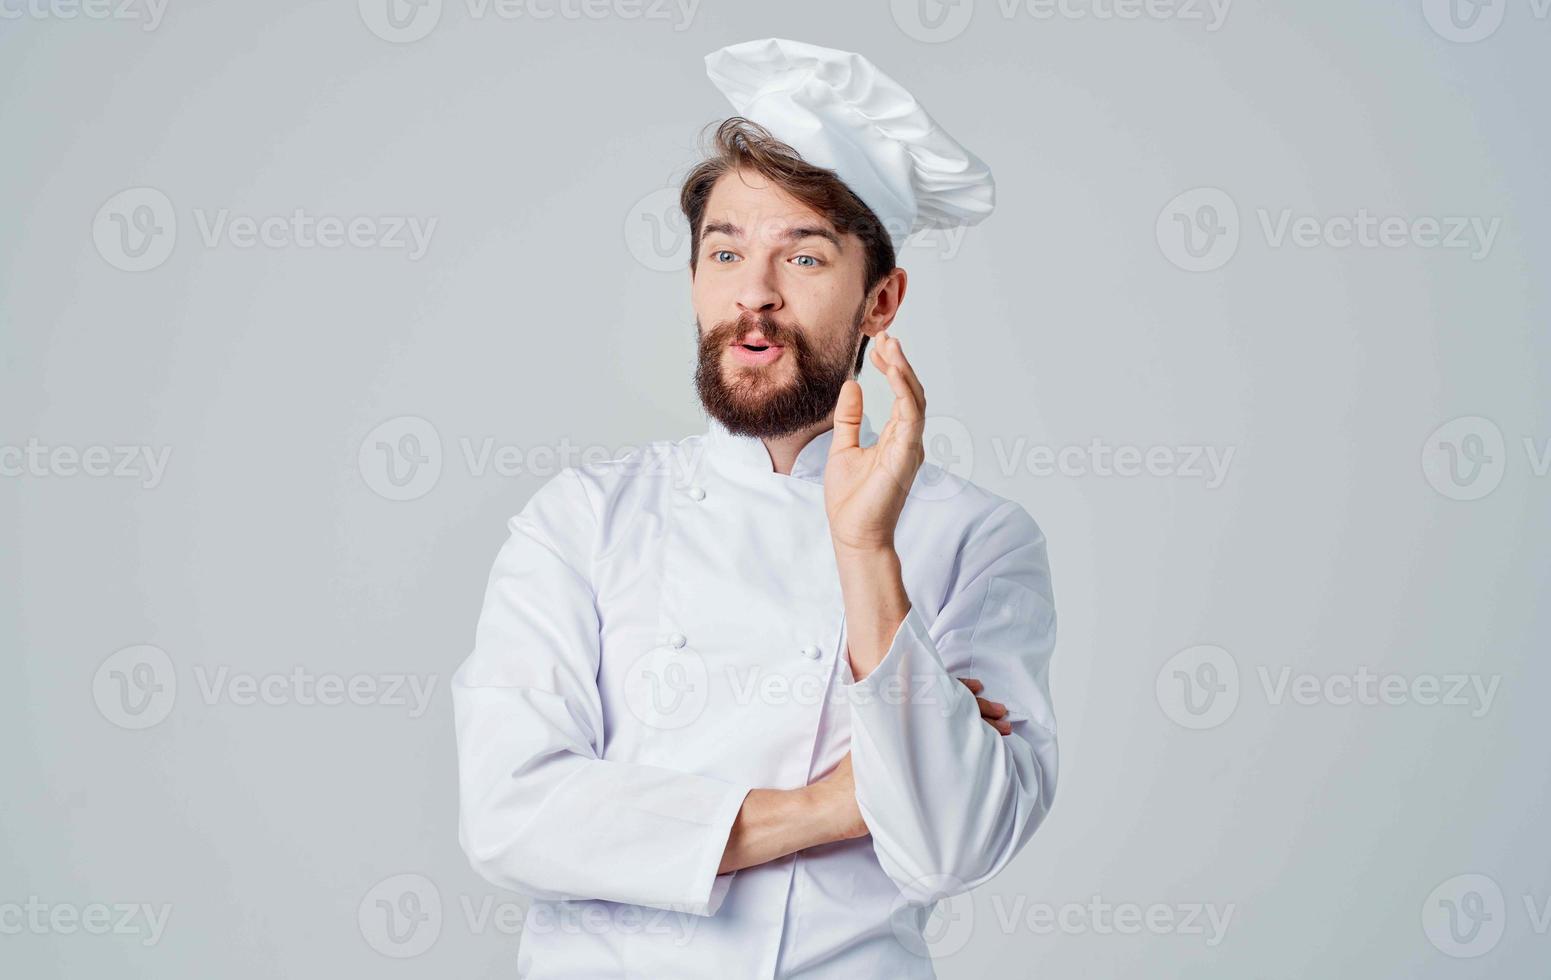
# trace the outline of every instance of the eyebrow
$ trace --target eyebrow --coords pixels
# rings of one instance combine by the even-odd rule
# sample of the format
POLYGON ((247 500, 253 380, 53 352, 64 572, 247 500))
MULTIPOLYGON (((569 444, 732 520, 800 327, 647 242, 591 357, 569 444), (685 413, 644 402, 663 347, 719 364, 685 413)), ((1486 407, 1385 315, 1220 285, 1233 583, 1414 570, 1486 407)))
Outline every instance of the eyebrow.
MULTIPOLYGON (((843 251, 843 245, 838 235, 826 228, 814 226, 800 226, 787 229, 782 238, 793 242, 808 237, 818 237, 828 240, 838 249, 843 251)), ((703 229, 703 237, 717 232, 735 238, 742 238, 744 234, 742 227, 726 222, 708 222, 703 229)))

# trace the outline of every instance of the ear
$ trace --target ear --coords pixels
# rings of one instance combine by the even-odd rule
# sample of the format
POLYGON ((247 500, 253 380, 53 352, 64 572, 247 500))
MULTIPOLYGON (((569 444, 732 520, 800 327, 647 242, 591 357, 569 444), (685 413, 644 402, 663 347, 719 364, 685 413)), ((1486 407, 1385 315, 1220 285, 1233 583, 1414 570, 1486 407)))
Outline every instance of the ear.
POLYGON ((892 324, 905 296, 908 278, 905 269, 896 267, 874 288, 867 301, 867 309, 861 325, 862 332, 869 337, 874 337, 892 324))

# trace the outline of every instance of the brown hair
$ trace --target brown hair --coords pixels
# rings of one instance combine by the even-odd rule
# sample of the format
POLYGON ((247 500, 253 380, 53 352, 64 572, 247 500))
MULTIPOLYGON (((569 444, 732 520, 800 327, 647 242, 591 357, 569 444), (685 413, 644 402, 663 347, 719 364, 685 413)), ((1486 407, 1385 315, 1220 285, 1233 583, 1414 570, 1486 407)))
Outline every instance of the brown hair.
MULTIPOLYGON (((708 143, 704 159, 685 177, 680 196, 680 206, 687 219, 691 234, 690 266, 693 273, 697 269, 704 212, 714 184, 726 173, 747 169, 756 172, 828 220, 841 234, 854 233, 862 240, 865 257, 863 289, 866 294, 895 268, 896 257, 892 242, 878 217, 833 171, 812 165, 763 127, 743 117, 734 116, 721 121, 708 143)), ((853 374, 861 372, 869 337, 863 336, 853 374)))

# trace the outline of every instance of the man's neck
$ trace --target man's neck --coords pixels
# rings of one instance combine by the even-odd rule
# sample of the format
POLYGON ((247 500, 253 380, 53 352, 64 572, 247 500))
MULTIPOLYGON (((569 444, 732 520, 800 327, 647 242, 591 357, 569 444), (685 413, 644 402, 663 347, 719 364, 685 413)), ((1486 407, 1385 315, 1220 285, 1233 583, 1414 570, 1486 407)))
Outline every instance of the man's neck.
POLYGON ((833 427, 833 417, 832 413, 810 427, 786 435, 762 440, 770 456, 775 473, 789 476, 802 449, 817 436, 833 427))

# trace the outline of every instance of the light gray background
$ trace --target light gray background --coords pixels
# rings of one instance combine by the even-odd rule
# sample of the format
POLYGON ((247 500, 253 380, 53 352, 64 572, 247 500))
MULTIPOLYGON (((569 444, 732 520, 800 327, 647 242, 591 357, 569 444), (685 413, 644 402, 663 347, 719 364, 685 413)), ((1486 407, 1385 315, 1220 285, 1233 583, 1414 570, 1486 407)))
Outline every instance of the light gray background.
MULTIPOLYGON (((704 429, 690 383, 692 321, 676 239, 649 236, 704 124, 727 114, 700 61, 719 45, 774 34, 867 53, 995 169, 999 210, 961 240, 906 248, 910 292, 897 326, 929 393, 934 458, 1023 503, 1048 533, 1061 624, 1053 678, 1063 762, 1054 814, 1008 871, 953 909, 941 977, 1460 977, 1540 976, 1551 955, 1546 591, 1551 586, 1547 374, 1550 21, 1528 0, 1488 3, 1471 38, 1434 2, 1252 2, 1119 19, 1110 0, 1038 8, 900 3, 600 7, 596 18, 535 0, 514 20, 449 0, 427 37, 397 44, 372 32, 372 1, 171 2, 154 25, 137 0, 124 18, 67 17, 66 0, 3 0, 0 24, 0 447, 170 449, 162 476, 83 476, 62 458, 0 478, 4 661, 0 713, 0 971, 10 977, 514 976, 518 940, 499 910, 522 904, 471 873, 456 844, 454 750, 446 680, 467 652, 486 574, 509 517, 557 466, 527 452, 567 444, 606 452, 704 429), (198 222, 233 215, 436 220, 425 255, 388 247, 206 244, 198 222), (1499 221, 1491 248, 1301 245, 1271 236, 1280 217, 1353 218, 1360 210, 1409 222, 1499 221), (1233 451, 1220 483, 1179 465, 1135 476, 1026 469, 1031 447, 1091 447, 1233 451), (397 676, 435 685, 427 711, 392 703, 317 705, 287 686, 254 703, 203 686, 236 676, 290 682, 298 669, 386 697, 397 676), (177 225, 164 263, 136 273, 114 248, 114 196, 144 186, 164 193, 177 225), (1496 686, 1492 704, 1336 703, 1356 671, 1496 686), (1239 682, 1198 719, 1173 692, 1206 645, 1239 682), (144 644, 165 653, 151 715, 118 708, 116 679, 144 644), (94 904, 170 907, 163 932, 91 933, 74 922, 94 904), (442 909, 407 947, 385 937, 380 905, 406 888, 442 909), (417 483, 394 489, 377 449, 429 428, 417 483), (1109 906, 1168 907, 1176 926, 1117 935, 1094 899, 1109 906), (1173 214, 1229 230, 1194 272, 1173 214), (1284 668, 1338 695, 1275 699, 1284 668), (502 472, 469 464, 485 441, 526 461, 502 472), (1232 912, 1226 932, 1182 922, 1193 904, 1232 912), (1485 909, 1485 928, 1448 933, 1448 908, 1485 909), (25 904, 51 910, 29 928, 25 904)), ((864 384, 874 419, 886 414, 887 390, 870 367, 864 384)))

